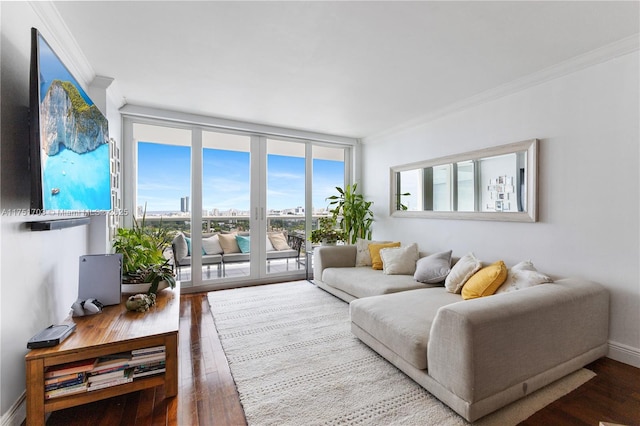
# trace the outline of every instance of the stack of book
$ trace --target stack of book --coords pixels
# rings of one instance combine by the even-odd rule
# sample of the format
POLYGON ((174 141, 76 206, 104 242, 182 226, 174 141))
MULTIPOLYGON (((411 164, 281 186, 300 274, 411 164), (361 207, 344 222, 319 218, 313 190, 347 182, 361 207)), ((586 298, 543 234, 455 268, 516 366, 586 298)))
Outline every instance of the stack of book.
POLYGON ((88 378, 88 372, 92 370, 97 362, 96 358, 52 366, 47 369, 44 374, 45 380, 45 399, 49 399, 87 391, 88 387, 87 376, 88 378))
POLYGON ((133 379, 133 369, 129 364, 132 357, 130 352, 123 352, 99 358, 94 366, 88 373, 88 391, 101 389, 122 384, 131 382, 133 379))
POLYGON ((165 364, 166 356, 165 346, 157 346, 148 348, 139 349, 131 351, 131 360, 129 365, 133 367, 133 379, 137 378, 164 373, 166 370, 165 364))

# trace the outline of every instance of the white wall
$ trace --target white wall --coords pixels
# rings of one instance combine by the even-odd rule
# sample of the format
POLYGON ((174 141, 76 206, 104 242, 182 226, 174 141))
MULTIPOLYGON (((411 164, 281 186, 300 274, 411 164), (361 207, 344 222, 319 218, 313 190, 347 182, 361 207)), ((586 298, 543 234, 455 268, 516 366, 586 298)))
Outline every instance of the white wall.
MULTIPOLYGON (((31 232, 25 224, 27 217, 14 213, 30 207, 30 177, 28 166, 29 129, 27 119, 29 101, 30 27, 37 27, 56 51, 61 49, 47 24, 40 19, 29 4, 24 2, 0 2, 1 56, 1 135, 0 156, 1 160, 0 227, 0 300, 1 306, 0 363, 0 419, 2 424, 19 424, 24 418, 25 365, 26 343, 31 336, 52 323, 58 323, 68 315, 71 305, 77 296, 78 274, 78 257, 89 252, 89 233, 87 225, 55 231, 31 232)), ((119 137, 120 127, 119 114, 109 114, 111 136, 119 137)), ((80 82, 87 87, 89 82, 80 82)))
POLYGON ((538 269, 555 277, 580 276, 602 283, 609 289, 611 297, 610 357, 640 367, 639 174, 639 55, 636 51, 466 110, 364 141, 363 174, 364 194, 375 203, 374 239, 397 239, 405 243, 418 242, 421 250, 429 253, 451 249, 456 257, 472 251, 485 263, 503 259, 509 266, 529 258, 538 269), (535 223, 519 223, 403 218, 390 218, 389 213, 389 167, 532 138, 541 139, 539 163, 539 221, 535 223))

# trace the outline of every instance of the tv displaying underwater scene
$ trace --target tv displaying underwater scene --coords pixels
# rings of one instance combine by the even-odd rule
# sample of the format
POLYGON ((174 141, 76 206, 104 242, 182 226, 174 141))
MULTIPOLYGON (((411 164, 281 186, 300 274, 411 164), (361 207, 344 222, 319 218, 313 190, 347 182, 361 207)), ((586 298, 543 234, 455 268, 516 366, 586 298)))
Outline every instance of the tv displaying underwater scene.
POLYGON ((31 128, 32 212, 53 213, 57 211, 106 211, 111 209, 111 189, 108 124, 107 120, 38 31, 32 28, 31 85, 31 128))

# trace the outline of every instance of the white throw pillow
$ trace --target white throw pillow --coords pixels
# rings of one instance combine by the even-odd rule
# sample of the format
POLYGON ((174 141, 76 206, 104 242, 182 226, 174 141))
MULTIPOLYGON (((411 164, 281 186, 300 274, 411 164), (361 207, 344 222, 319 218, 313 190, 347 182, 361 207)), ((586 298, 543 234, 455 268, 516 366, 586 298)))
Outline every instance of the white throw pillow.
POLYGON ((444 281, 451 270, 451 256, 452 252, 450 249, 449 251, 433 254, 419 259, 416 264, 416 270, 414 275, 414 279, 419 282, 431 284, 440 283, 444 281))
POLYGON ((503 293, 517 290, 545 283, 550 283, 554 281, 551 278, 537 271, 530 260, 519 262, 508 271, 507 279, 498 289, 495 294, 503 293))
POLYGON ((210 237, 202 239, 202 247, 206 255, 210 255, 217 254, 222 254, 223 250, 220 244, 219 238, 217 234, 210 237))
POLYGON ((445 287, 449 292, 458 294, 462 292, 462 288, 467 280, 476 272, 481 269, 482 265, 472 252, 470 252, 464 256, 455 264, 446 278, 445 283, 445 287))
POLYGON ((416 263, 419 257, 419 252, 416 242, 407 246, 394 248, 384 248, 380 250, 380 255, 383 265, 383 272, 388 275, 413 275, 416 269, 416 263))
POLYGON ((372 267, 372 260, 370 254, 369 248, 369 244, 380 244, 389 243, 392 241, 376 241, 359 238, 357 238, 356 245, 356 262, 355 266, 365 266, 372 267))

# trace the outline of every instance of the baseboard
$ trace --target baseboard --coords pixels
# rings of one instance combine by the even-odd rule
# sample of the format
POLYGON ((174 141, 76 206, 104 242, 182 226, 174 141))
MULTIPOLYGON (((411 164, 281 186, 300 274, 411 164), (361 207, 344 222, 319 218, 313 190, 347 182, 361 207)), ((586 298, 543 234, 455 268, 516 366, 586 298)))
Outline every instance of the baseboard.
POLYGON ((615 342, 609 341, 609 352, 607 357, 620 362, 631 365, 635 367, 640 368, 640 349, 632 347, 615 342))
POLYGON ((6 413, 3 413, 0 419, 0 426, 20 426, 26 419, 26 390, 12 406, 6 413))

